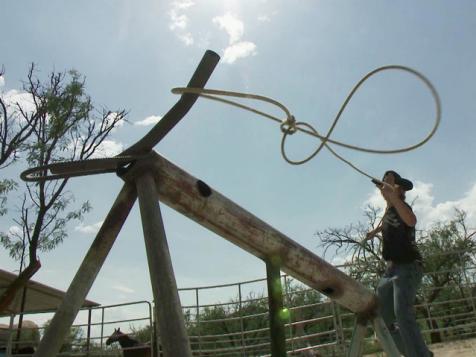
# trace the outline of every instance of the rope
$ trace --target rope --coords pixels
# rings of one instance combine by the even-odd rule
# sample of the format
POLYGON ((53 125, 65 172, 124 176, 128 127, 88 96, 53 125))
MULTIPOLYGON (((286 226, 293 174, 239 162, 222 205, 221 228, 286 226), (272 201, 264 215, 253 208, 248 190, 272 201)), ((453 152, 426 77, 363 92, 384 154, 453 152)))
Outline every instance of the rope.
POLYGON ((343 103, 326 135, 321 135, 311 124, 304 122, 296 122, 295 118, 285 106, 276 100, 263 96, 254 94, 220 90, 180 87, 172 89, 172 93, 177 94, 191 93, 199 95, 207 99, 222 102, 254 113, 279 123, 283 136, 281 142, 281 154, 286 161, 291 164, 296 165, 304 164, 313 158, 325 147, 337 158, 342 161, 361 174, 371 179, 381 182, 381 180, 374 177, 363 171, 334 151, 327 143, 338 145, 353 150, 371 153, 386 154, 390 154, 401 153, 413 150, 423 145, 431 139, 435 133, 441 121, 441 106, 439 96, 435 88, 429 80, 419 72, 409 67, 398 65, 389 65, 375 69, 364 76, 353 88, 343 103), (337 123, 349 102, 360 86, 372 76, 378 73, 387 70, 399 70, 407 72, 415 76, 425 84, 429 89, 434 100, 436 109, 434 126, 424 139, 413 145, 395 149, 388 150, 367 148, 348 144, 330 139, 330 137, 337 123), (293 161, 286 155, 285 144, 287 136, 293 134, 298 131, 313 136, 320 140, 321 142, 317 149, 305 159, 297 161, 293 161), (269 114, 246 105, 223 98, 221 97, 232 97, 250 99, 265 102, 276 106, 284 112, 285 116, 284 120, 269 114))

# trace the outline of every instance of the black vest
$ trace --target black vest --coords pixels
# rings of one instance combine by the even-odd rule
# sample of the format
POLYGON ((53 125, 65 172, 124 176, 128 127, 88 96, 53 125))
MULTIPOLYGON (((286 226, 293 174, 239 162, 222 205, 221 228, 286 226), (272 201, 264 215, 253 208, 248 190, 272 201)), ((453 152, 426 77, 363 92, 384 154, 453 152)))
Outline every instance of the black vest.
MULTIPOLYGON (((415 242, 415 227, 411 227, 405 224, 398 214, 396 209, 394 207, 390 207, 386 212, 383 218, 382 224, 383 249, 382 254, 384 259, 388 261, 392 261, 396 263, 407 263, 422 259, 415 242)), ((412 207, 405 203, 410 209, 412 207)))

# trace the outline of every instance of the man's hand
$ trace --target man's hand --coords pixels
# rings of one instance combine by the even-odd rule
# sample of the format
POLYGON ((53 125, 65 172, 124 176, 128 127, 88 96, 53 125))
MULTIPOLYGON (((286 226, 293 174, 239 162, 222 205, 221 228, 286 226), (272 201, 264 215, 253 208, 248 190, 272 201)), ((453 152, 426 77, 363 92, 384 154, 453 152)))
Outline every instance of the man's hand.
POLYGON ((392 205, 396 201, 400 199, 398 191, 399 191, 398 188, 386 183, 382 183, 384 184, 379 188, 383 196, 387 203, 391 203, 392 205))
POLYGON ((377 236, 377 234, 381 232, 382 228, 381 226, 380 226, 375 229, 371 231, 369 231, 366 235, 366 236, 362 241, 362 243, 364 243, 368 240, 370 240, 377 236))
POLYGON ((392 206, 396 209, 399 216, 404 221, 407 226, 414 227, 417 222, 416 217, 413 212, 400 197, 400 193, 401 189, 398 185, 391 185, 384 182, 380 190, 384 198, 389 206, 392 206))

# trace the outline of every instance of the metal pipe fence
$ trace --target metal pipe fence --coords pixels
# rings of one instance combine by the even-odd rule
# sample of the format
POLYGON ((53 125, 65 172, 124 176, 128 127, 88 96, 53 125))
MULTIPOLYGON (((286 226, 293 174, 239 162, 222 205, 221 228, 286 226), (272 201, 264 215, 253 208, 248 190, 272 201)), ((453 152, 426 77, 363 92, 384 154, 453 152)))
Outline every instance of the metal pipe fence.
MULTIPOLYGON (((268 319, 266 306, 259 303, 267 299, 265 289, 261 289, 261 296, 243 297, 243 289, 247 284, 266 283, 265 278, 219 286, 192 288, 196 291, 197 303, 183 308, 195 308, 200 319, 196 321, 195 329, 200 333, 190 335, 194 354, 201 356, 257 356, 269 354, 269 330, 266 324, 268 319), (199 304, 198 297, 203 290, 234 286, 237 290, 237 299, 226 302, 199 304), (220 329, 227 332, 216 333, 220 329), (237 306, 237 311, 232 309, 237 306)), ((476 337, 476 262, 472 260, 451 268, 425 272, 423 287, 420 292, 415 307, 419 324, 428 343, 451 341, 476 337), (440 277, 444 284, 434 284, 440 277), (443 278, 450 275, 451 279, 445 282, 443 278)), ((317 352, 323 356, 343 356, 349 345, 355 322, 355 316, 317 292, 302 286, 298 289, 293 284, 300 285, 290 277, 282 276, 284 288, 284 302, 290 313, 289 320, 286 326, 286 337, 288 354, 317 352)), ((369 330, 367 351, 377 350, 378 346, 369 330)), ((456 251, 442 253, 441 256, 458 255, 468 251, 456 251)), ((341 269, 345 270, 350 265, 342 265, 341 269)), ((375 283, 378 277, 374 276, 375 283)))
MULTIPOLYGON (((147 301, 136 301, 127 303, 104 306, 99 306, 80 310, 74 322, 58 356, 122 356, 122 352, 118 346, 106 346, 105 342, 115 328, 120 328, 125 332, 129 332, 131 337, 135 337, 134 333, 130 333, 132 329, 138 330, 146 326, 152 326, 152 304, 147 301)), ((24 320, 28 319, 36 322, 39 326, 36 330, 36 339, 22 339, 16 342, 15 337, 18 331, 15 327, 8 330, 9 340, 9 346, 5 346, 7 351, 15 351, 18 346, 29 346, 36 349, 39 343, 39 339, 43 334, 55 311, 39 311, 39 312, 24 314, 24 320)), ((25 354, 16 354, 13 356, 32 356, 26 352, 25 354)), ((150 331, 148 340, 152 340, 150 331)), ((22 329, 22 335, 25 330, 26 329, 22 329)), ((0 352, 2 346, 0 341, 0 352)))
MULTIPOLYGON (((201 287, 179 289, 192 351, 194 356, 266 356, 270 354, 269 320, 267 299, 266 278, 235 283, 201 287)), ((303 285, 289 276, 283 274, 282 279, 286 315, 285 336, 288 355, 314 356, 344 356, 350 343, 355 321, 355 316, 320 293, 303 285)), ((425 272, 423 287, 420 291, 415 306, 418 322, 428 343, 462 340, 476 337, 476 262, 473 260, 452 268, 425 272)), ((121 353, 118 346, 105 346, 105 340, 114 328, 120 327, 123 332, 129 333, 131 337, 152 340, 153 333, 152 304, 146 301, 103 306, 82 310, 76 319, 72 330, 80 331, 67 345, 67 349, 59 355, 96 356, 115 356, 121 353)), ((378 350, 378 345, 369 329, 366 341, 366 351, 371 352, 378 350)), ((10 333, 12 346, 29 341, 15 341, 16 330, 12 329, 10 333)), ((441 255, 459 254, 462 252, 449 252, 441 255)), ((341 269, 346 270, 350 265, 342 265, 341 269)), ((34 319, 30 313, 25 319, 34 319)), ((40 334, 45 327, 40 327, 40 334)))

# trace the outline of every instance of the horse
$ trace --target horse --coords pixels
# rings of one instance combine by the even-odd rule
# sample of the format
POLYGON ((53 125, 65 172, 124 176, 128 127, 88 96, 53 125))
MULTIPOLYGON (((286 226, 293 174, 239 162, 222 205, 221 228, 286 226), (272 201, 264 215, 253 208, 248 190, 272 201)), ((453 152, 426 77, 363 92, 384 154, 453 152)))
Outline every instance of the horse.
POLYGON ((123 352, 123 357, 152 357, 150 343, 140 343, 139 341, 120 331, 120 328, 117 328, 106 341, 106 345, 109 345, 115 342, 119 342, 123 352))

